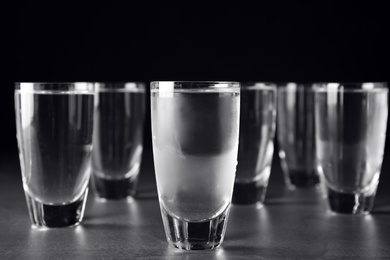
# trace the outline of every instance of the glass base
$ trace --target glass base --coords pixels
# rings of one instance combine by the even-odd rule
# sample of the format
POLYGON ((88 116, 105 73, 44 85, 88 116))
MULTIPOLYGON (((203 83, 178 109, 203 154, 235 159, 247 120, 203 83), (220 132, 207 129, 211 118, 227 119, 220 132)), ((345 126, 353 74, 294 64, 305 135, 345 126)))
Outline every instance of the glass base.
POLYGON ((134 175, 129 178, 123 179, 110 179, 102 178, 95 174, 92 179, 93 184, 95 193, 99 198, 108 199, 127 199, 132 197, 135 195, 138 179, 138 175, 134 175))
POLYGON ((63 205, 54 205, 44 204, 38 201, 34 200, 29 194, 25 193, 29 214, 33 225, 37 227, 46 227, 50 228, 65 227, 73 226, 78 224, 82 221, 84 214, 85 206, 87 198, 88 192, 88 187, 86 190, 78 200, 72 203, 63 205))
POLYGON ((208 221, 200 222, 191 222, 176 218, 170 215, 161 204, 162 220, 163 218, 164 227, 168 242, 176 248, 187 250, 208 250, 217 248, 222 244, 225 234, 230 207, 229 206, 218 216, 208 221))
POLYGON ((232 201, 233 204, 250 204, 259 203, 263 204, 265 198, 267 187, 263 185, 260 185, 255 182, 244 183, 236 182, 234 186, 232 201))
POLYGON ((334 212, 338 213, 351 214, 368 214, 372 210, 375 198, 375 192, 370 195, 356 193, 344 193, 338 192, 328 188, 327 190, 330 209, 334 212))
POLYGON ((312 170, 314 171, 309 172, 297 170, 288 170, 288 172, 285 176, 285 180, 286 184, 290 189, 301 188, 309 188, 317 186, 320 182, 320 178, 316 171, 312 170))

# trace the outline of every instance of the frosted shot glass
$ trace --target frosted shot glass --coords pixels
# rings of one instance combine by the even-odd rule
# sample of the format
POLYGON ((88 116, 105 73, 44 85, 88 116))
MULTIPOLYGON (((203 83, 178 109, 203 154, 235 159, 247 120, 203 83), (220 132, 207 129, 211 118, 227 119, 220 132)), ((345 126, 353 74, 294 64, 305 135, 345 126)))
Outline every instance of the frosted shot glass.
POLYGON ((132 200, 135 194, 139 175, 143 149, 143 138, 145 111, 145 84, 133 82, 106 82, 106 83, 95 83, 96 99, 96 109, 94 122, 93 151, 92 163, 93 167, 92 183, 96 196, 101 199, 127 199, 132 200))
POLYGON ((388 90, 385 83, 329 83, 318 86, 315 90, 316 145, 317 168, 325 183, 328 201, 331 211, 338 213, 355 214, 368 214, 372 209, 379 180, 384 153, 388 112, 388 90))
POLYGON ((217 248, 223 241, 227 224, 232 195, 237 162, 239 130, 240 100, 240 83, 228 82, 151 82, 151 110, 154 164, 160 207, 167 240, 174 247, 187 250, 200 250, 217 248))
POLYGON ((92 151, 93 118, 94 108, 94 92, 92 83, 16 83, 15 92, 15 104, 18 146, 23 185, 29 213, 33 226, 40 227, 64 227, 78 224, 82 221, 88 192, 88 184, 90 176, 90 167, 92 151))
POLYGON ((276 120, 276 112, 277 92, 276 85, 265 83, 254 83, 246 82, 241 84, 240 130, 239 139, 238 163, 232 200, 233 204, 257 204, 262 207, 264 201, 271 171, 272 160, 274 149, 274 140, 276 120))
POLYGON ((286 185, 289 189, 319 187, 320 179, 316 170, 315 155, 315 138, 314 105, 314 99, 313 84, 289 83, 278 85, 277 127, 277 136, 279 148, 279 155, 286 185))

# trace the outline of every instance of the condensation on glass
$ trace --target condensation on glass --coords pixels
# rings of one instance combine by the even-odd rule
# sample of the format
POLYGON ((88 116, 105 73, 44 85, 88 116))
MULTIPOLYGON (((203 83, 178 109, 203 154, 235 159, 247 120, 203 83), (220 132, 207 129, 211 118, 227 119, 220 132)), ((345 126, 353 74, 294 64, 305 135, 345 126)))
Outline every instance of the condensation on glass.
POLYGON ((239 145, 237 170, 232 201, 236 204, 252 204, 256 203, 261 207, 264 201, 271 171, 273 153, 274 151, 274 141, 276 118, 277 88, 275 84, 267 83, 245 82, 241 84, 241 103, 239 145))
POLYGON ((224 238, 230 207, 237 161, 240 105, 240 83, 226 82, 151 82, 151 104, 153 151, 158 192, 163 221, 168 241, 175 247, 190 250, 216 248, 221 244, 224 238))

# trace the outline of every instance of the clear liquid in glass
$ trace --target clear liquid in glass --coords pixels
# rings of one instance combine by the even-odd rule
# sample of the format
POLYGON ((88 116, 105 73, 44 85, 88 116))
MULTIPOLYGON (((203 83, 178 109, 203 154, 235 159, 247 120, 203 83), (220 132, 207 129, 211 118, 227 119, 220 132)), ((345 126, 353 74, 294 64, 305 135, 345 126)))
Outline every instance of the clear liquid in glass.
POLYGON ((162 95, 157 92, 153 92, 151 97, 152 115, 153 147, 157 182, 161 206, 172 216, 187 221, 200 222, 209 220, 225 211, 230 204, 237 162, 239 119, 239 93, 231 92, 184 90, 179 90, 167 95, 162 95))
POLYGON ((319 102, 316 113, 317 116, 322 117, 321 122, 323 123, 318 131, 317 140, 317 156, 318 164, 325 175, 328 185, 335 190, 342 192, 361 192, 368 188, 373 182, 377 183, 383 159, 386 134, 387 120, 387 97, 382 93, 352 93, 344 97, 344 105, 340 106, 336 104, 332 105, 325 105, 321 103, 330 101, 326 97, 326 93, 316 93, 317 97, 316 102, 319 102), (356 103, 362 104, 356 107, 356 103))
POLYGON ((293 85, 296 89, 283 88, 282 86, 278 91, 278 96, 277 133, 279 148, 279 155, 287 187, 293 189, 297 187, 312 187, 319 184, 320 179, 316 171, 315 152, 315 142, 314 93, 311 85, 293 85))
POLYGON ((99 196, 106 198, 123 198, 134 195, 141 162, 143 147, 143 128, 145 112, 144 104, 145 95, 144 91, 139 90, 113 89, 98 90, 97 107, 95 115, 94 142, 93 157, 93 177, 95 189, 99 196))
POLYGON ((84 193, 87 187, 90 175, 90 163, 92 152, 92 143, 94 96, 92 93, 87 93, 48 91, 27 92, 15 91, 17 134, 24 190, 33 199, 47 205, 66 205, 78 200, 84 193))
POLYGON ((329 201, 331 210, 339 213, 366 214, 372 209, 380 175, 384 153, 388 112, 387 93, 380 92, 375 90, 366 92, 357 90, 355 91, 341 92, 333 91, 316 93, 316 125, 318 129, 316 134, 318 171, 323 178, 326 185, 327 196, 329 201))
POLYGON ((262 203, 264 200, 271 170, 271 165, 274 148, 274 141, 276 113, 276 89, 269 88, 265 89, 253 88, 241 88, 241 102, 240 131, 238 157, 238 163, 234 189, 233 198, 233 203, 242 204, 248 204, 258 202, 262 203))

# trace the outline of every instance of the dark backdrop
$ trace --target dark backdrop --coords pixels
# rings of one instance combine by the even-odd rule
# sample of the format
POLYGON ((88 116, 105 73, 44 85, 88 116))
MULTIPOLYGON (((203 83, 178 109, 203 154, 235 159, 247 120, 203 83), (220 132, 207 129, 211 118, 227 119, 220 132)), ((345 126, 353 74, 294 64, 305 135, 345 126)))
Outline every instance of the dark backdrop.
MULTIPOLYGON (((328 1, 322 4, 300 5, 282 3, 249 5, 245 4, 229 4, 198 6, 185 1, 168 4, 144 3, 122 5, 113 3, 102 5, 89 6, 58 4, 42 4, 34 3, 19 5, 13 21, 12 50, 14 54, 11 65, 12 71, 3 77, 0 107, 2 120, 0 153, 17 153, 16 145, 13 100, 13 81, 136 81, 169 80, 294 81, 389 81, 389 18, 388 8, 371 1, 369 5, 352 4, 345 6, 328 1)), ((150 142, 150 122, 146 122, 146 144, 148 149, 150 142)))

